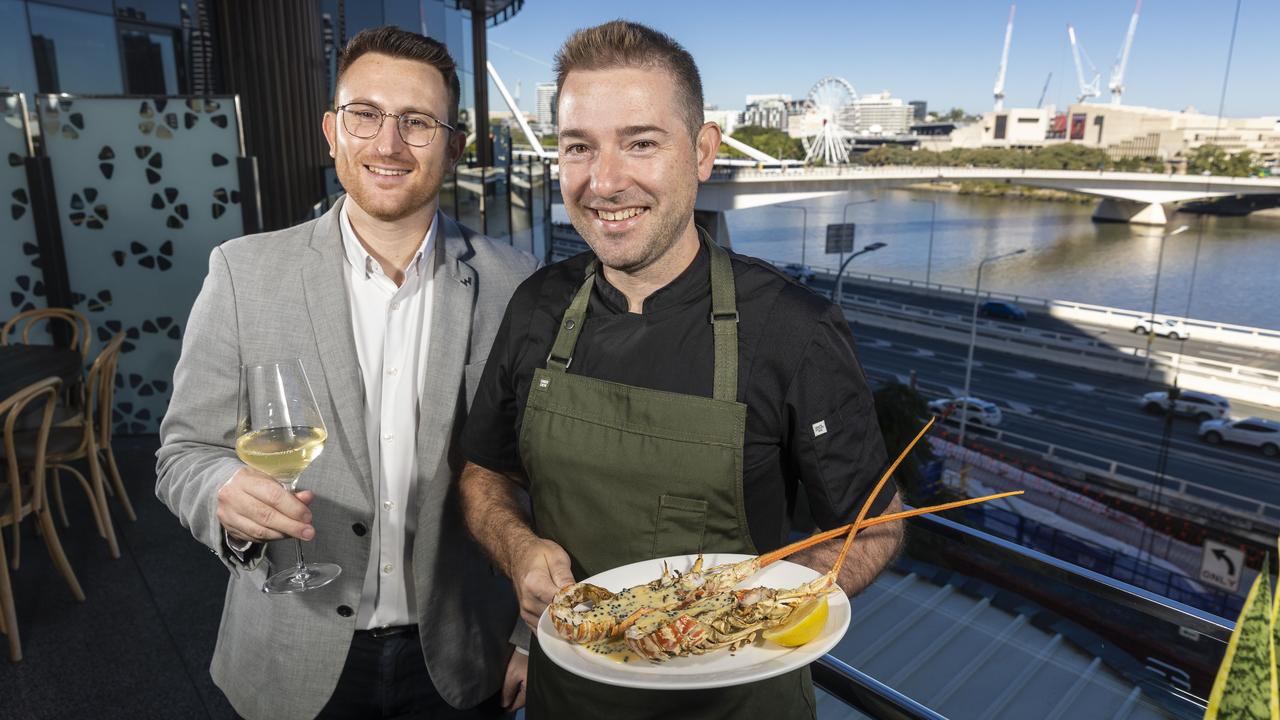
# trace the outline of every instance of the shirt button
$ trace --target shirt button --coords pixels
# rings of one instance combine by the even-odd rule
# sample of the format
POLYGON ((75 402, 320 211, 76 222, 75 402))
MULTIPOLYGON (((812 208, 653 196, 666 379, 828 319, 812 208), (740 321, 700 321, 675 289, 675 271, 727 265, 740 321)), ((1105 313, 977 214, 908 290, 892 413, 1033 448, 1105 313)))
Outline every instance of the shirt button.
POLYGON ((363 537, 367 532, 367 527, 363 523, 357 522, 352 525, 352 529, 353 533, 357 536, 363 537))
POLYGON ((386 433, 382 436, 384 440, 389 442, 394 439, 394 435, 391 433, 386 433))
POLYGON ((389 376, 397 375, 399 371, 398 368, 390 368, 386 370, 386 374, 389 376))
POLYGON ((344 605, 340 605, 336 610, 337 614, 344 618, 351 617, 354 613, 351 607, 344 605))
POLYGON ((391 574, 394 568, 391 563, 387 563, 383 565, 382 570, 384 574, 391 574))
POLYGON ((390 305, 390 309, 393 311, 398 310, 399 306, 399 302, 395 302, 390 305))
POLYGON ((383 509, 387 511, 391 510, 395 507, 395 503, 393 501, 387 500, 383 502, 383 509))

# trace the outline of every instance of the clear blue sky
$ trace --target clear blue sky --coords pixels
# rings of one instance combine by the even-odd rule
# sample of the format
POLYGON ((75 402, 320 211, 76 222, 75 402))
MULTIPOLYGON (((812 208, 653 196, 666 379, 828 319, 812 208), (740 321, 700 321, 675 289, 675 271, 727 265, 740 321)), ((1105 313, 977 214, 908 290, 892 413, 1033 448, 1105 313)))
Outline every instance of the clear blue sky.
MULTIPOLYGON (((862 95, 888 90, 905 100, 926 99, 932 111, 957 106, 972 112, 990 109, 1009 5, 1006 0, 920 0, 801 2, 702 0, 650 0, 624 3, 577 0, 529 0, 514 18, 490 31, 489 57, 513 93, 521 82, 520 107, 533 112, 536 83, 554 80, 550 64, 555 51, 570 31, 620 17, 652 25, 674 37, 694 55, 702 73, 707 101, 727 109, 742 109, 745 94, 779 92, 800 98, 824 75, 842 75, 862 95)), ((1208 113, 1217 112, 1235 7, 1235 0, 1148 0, 1144 1, 1126 76, 1125 103, 1179 110, 1191 106, 1208 113)), ((1072 22, 1086 52, 1100 71, 1105 102, 1107 79, 1123 40, 1133 8, 1132 0, 1023 0, 1018 3, 1006 85, 1006 106, 1034 107, 1048 74, 1053 72, 1045 102, 1063 108, 1075 98, 1076 79, 1065 27, 1072 22)), ((1280 115, 1280 0, 1243 0, 1225 106, 1227 116, 1280 115)), ((491 109, 506 109, 501 98, 491 89, 491 109)))

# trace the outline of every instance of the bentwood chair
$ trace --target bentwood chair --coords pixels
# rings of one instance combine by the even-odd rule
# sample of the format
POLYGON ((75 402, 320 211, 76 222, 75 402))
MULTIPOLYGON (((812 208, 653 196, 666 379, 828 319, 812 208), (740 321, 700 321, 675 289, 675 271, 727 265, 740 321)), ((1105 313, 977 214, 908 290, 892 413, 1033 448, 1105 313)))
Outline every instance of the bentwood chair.
POLYGON ((82 401, 83 413, 82 422, 74 426, 60 426, 52 429, 49 442, 48 465, 52 476, 51 493, 64 528, 68 523, 61 488, 61 472, 75 477, 88 496, 99 534, 107 540, 112 559, 120 556, 107 501, 107 492, 112 492, 131 521, 137 518, 128 497, 111 448, 112 411, 114 399, 115 377, 124 334, 118 332, 99 354, 87 374, 82 401), (69 463, 85 460, 89 471, 88 478, 69 463), (112 490, 107 486, 107 474, 110 478, 112 490))
MULTIPOLYGON (((22 312, 9 319, 0 329, 0 346, 15 344, 44 344, 48 340, 38 333, 40 329, 47 329, 51 332, 54 324, 64 323, 68 326, 71 334, 69 349, 79 353, 81 367, 87 362, 91 339, 89 320, 80 311, 64 308, 42 308, 22 312)), ((79 383, 64 385, 64 401, 55 408, 54 426, 77 424, 80 420, 82 408, 76 407, 81 388, 79 383)))
MULTIPOLYGON (((43 308, 22 312, 9 319, 0 330, 0 345, 8 345, 17 340, 22 344, 32 344, 32 333, 43 326, 50 326, 56 323, 65 323, 70 326, 71 335, 70 348, 79 352, 83 362, 87 362, 89 347, 91 343, 90 326, 87 318, 77 311, 65 308, 43 308), (11 332, 15 337, 11 338, 11 332)), ((34 339, 37 343, 43 339, 37 335, 34 339)))
MULTIPOLYGON (((52 377, 30 385, 0 402, 0 416, 3 420, 3 442, 0 446, 5 471, 0 486, 0 531, 9 526, 13 527, 13 569, 18 569, 20 544, 20 522, 31 514, 36 517, 40 534, 55 564, 77 600, 83 602, 85 596, 60 544, 45 493, 47 450, 56 399, 61 383, 60 379, 52 377), (18 431, 18 418, 26 413, 29 406, 40 411, 40 421, 36 431, 18 431)), ((10 660, 21 661, 22 655, 12 589, 7 562, 0 562, 0 631, 8 636, 10 660)), ((0 532, 0 558, 7 558, 2 532, 0 532)))

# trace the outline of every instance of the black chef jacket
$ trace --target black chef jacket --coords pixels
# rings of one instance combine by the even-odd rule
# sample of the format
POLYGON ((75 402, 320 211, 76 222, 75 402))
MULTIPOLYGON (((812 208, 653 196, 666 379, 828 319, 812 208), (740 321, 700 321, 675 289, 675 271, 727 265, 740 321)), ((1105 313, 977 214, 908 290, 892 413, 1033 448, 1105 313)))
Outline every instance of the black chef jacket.
MULTIPOLYGON (((803 486, 814 521, 825 530, 852 520, 885 469, 886 454, 866 378, 856 358, 853 338, 843 315, 830 301, 799 285, 763 261, 731 253, 739 315, 739 400, 747 405, 743 469, 745 507, 751 539, 761 553, 786 543, 797 488, 803 486)), ((586 317, 568 372, 633 386, 709 397, 713 396, 714 340, 710 318, 709 253, 704 246, 689 267, 674 280, 645 299, 642 314, 629 313, 626 297, 598 273, 586 317)), ((469 461, 494 471, 523 472, 517 444, 533 371, 544 366, 561 321, 594 256, 590 251, 537 271, 515 291, 491 350, 463 432, 462 452, 469 461)), ((894 493, 892 483, 879 495, 868 516, 881 514, 894 493)))

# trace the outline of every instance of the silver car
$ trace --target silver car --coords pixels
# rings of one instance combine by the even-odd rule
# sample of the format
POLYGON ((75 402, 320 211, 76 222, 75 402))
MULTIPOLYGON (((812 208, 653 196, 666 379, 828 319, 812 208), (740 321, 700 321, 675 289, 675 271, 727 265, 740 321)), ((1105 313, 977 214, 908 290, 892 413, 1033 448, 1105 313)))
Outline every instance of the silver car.
POLYGON ((1280 422, 1254 417, 1234 421, 1225 419, 1211 420, 1201 423, 1198 435, 1206 442, 1217 445, 1225 441, 1260 448, 1265 456, 1274 457, 1280 455, 1280 422))
POLYGON ((967 423, 989 427, 995 427, 1000 425, 1002 421, 1002 411, 996 404, 981 399, 972 397, 959 397, 934 400, 928 404, 930 411, 935 415, 959 424, 962 416, 967 416, 967 423))

